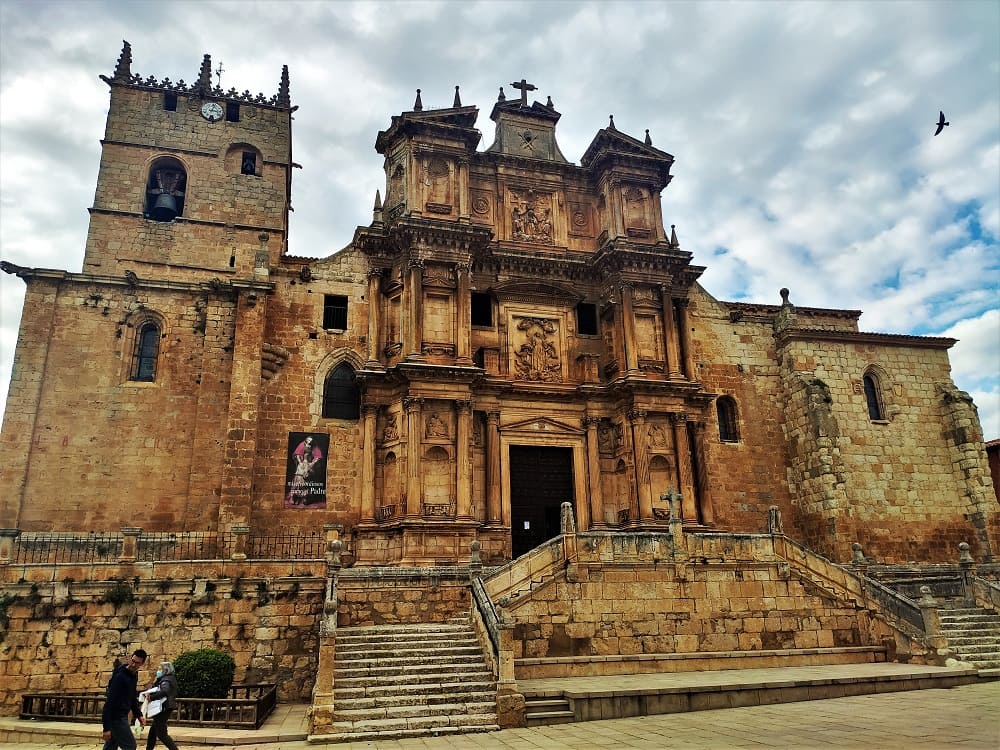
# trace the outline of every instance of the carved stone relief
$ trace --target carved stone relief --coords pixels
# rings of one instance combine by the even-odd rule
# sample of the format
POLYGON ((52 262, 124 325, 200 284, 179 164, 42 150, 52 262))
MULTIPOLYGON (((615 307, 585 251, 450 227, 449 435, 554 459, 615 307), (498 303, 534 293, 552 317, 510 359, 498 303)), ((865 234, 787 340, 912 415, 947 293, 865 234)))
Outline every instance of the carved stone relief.
POLYGON ((422 276, 422 282, 423 286, 429 286, 446 287, 450 288, 455 286, 455 273, 453 268, 439 265, 428 265, 425 269, 422 276))
POLYGON ((667 438, 664 429, 658 423, 654 422, 649 425, 648 442, 650 450, 661 450, 667 448, 667 438))
POLYGON ((630 236, 641 237, 649 237, 651 228, 650 209, 647 189, 630 186, 623 189, 624 218, 627 232, 630 236))
POLYGON ((428 212, 447 214, 452 211, 451 188, 451 171, 450 164, 445 160, 438 157, 423 161, 423 183, 426 189, 426 200, 425 207, 428 212))
POLYGON ((447 424, 437 412, 432 412, 426 417, 425 428, 425 437, 430 438, 437 438, 441 437, 446 438, 450 435, 447 424))
POLYGON ((523 342, 514 354, 514 366, 517 376, 522 380, 549 382, 559 382, 561 378, 561 370, 556 321, 537 318, 520 318, 516 326, 517 330, 523 332, 524 336, 523 342))
POLYGON ((601 453, 612 454, 618 450, 621 444, 622 436, 622 430, 621 425, 607 421, 602 421, 598 429, 598 437, 599 449, 601 453))
POLYGON ((471 190, 471 204, 473 215, 473 219, 478 222, 493 224, 493 194, 487 191, 479 190, 471 190))
POLYGON ((588 203, 578 202, 568 202, 569 230, 570 235, 584 236, 591 236, 593 232, 591 224, 591 208, 588 203))
POLYGON ((385 205, 391 207, 404 200, 405 190, 405 171, 403 165, 398 163, 389 167, 389 179, 386 198, 385 205))
POLYGON ((511 239, 539 244, 553 244, 553 199, 551 194, 536 193, 532 190, 511 190, 508 204, 511 208, 511 239))
POLYGON ((398 440, 399 437, 397 421, 397 415, 393 414, 389 414, 386 418, 386 422, 382 434, 381 442, 384 444, 398 440))

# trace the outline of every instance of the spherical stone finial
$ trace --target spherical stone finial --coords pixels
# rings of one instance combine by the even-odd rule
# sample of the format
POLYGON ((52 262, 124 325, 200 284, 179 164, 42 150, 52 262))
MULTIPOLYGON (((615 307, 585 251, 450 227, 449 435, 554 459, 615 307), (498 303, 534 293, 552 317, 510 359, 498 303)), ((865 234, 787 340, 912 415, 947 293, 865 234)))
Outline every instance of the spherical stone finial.
POLYGON ((609 114, 609 129, 615 130, 616 128, 614 121, 614 117, 612 113, 610 116, 609 114))
POLYGON ((791 304, 789 298, 790 292, 788 288, 783 288, 779 291, 782 301, 782 306, 786 306, 791 304))

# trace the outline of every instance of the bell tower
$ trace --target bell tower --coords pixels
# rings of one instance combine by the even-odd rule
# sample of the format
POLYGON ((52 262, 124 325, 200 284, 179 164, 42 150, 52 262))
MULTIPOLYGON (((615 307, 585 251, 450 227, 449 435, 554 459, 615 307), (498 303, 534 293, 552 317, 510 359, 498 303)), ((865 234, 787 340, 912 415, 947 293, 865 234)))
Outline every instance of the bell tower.
POLYGON ((221 87, 221 64, 214 84, 211 58, 206 53, 194 84, 132 73, 131 46, 125 42, 112 77, 100 76, 110 86, 111 98, 82 272, 102 276, 119 276, 127 270, 143 278, 185 281, 252 276, 263 233, 268 235, 269 265, 276 265, 286 248, 291 176, 291 107, 287 66, 282 71, 277 94, 268 97, 221 87))

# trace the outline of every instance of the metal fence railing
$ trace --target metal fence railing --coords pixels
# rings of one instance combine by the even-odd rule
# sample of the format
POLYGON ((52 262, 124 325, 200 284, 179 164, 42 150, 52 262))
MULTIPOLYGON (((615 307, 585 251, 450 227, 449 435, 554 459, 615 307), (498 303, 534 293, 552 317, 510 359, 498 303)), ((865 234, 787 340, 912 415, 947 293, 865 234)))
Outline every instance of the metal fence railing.
MULTIPOLYGON (((322 531, 313 531, 302 534, 246 534, 242 540, 235 532, 158 532, 142 533, 135 537, 135 560, 139 562, 159 562, 230 559, 243 543, 245 558, 256 560, 320 560, 325 556, 326 536, 322 531)), ((10 548, 10 562, 16 564, 114 563, 122 560, 125 539, 122 533, 71 533, 23 532, 14 538, 10 548)))

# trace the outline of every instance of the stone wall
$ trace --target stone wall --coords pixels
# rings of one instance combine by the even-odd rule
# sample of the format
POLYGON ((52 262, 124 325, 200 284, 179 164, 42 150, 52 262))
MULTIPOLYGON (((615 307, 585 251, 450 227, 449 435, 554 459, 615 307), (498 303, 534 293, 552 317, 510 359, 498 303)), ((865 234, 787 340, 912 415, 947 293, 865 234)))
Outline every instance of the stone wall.
POLYGON ((533 592, 529 601, 508 605, 514 621, 515 658, 688 653, 737 650, 742 651, 872 645, 866 617, 848 605, 833 601, 799 580, 782 574, 777 564, 749 563, 710 565, 630 565, 580 566, 578 582, 559 577, 533 592))
MULTIPOLYGON (((140 673, 140 685, 152 680, 158 661, 175 659, 182 652, 206 647, 222 649, 236 660, 236 683, 277 682, 280 701, 290 702, 308 701, 311 694, 318 655, 318 631, 323 602, 324 578, 307 575, 252 575, 212 578, 191 578, 191 564, 163 565, 162 573, 174 572, 178 577, 129 578, 122 580, 66 581, 5 584, 0 607, 0 713, 15 714, 20 707, 19 696, 26 692, 103 691, 116 659, 122 660, 135 648, 145 648, 151 659, 140 673)), ((198 570, 211 575, 213 563, 205 563, 198 570)), ((246 571, 261 573, 281 572, 276 568, 246 571)))
POLYGON ((337 613, 338 627, 428 622, 446 622, 452 618, 467 616, 471 610, 468 570, 374 568, 368 569, 343 570, 337 581, 338 609, 337 613))

